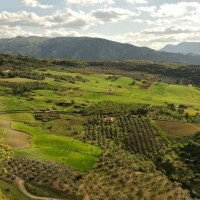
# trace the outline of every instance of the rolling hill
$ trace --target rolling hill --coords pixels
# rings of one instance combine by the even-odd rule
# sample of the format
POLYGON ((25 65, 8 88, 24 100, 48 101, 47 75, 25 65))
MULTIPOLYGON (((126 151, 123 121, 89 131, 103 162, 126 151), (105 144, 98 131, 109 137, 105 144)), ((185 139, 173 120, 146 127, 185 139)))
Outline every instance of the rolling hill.
POLYGON ((88 60, 123 60, 142 59, 156 61, 163 61, 180 63, 195 64, 199 65, 200 61, 200 56, 194 55, 187 55, 171 53, 156 51, 152 49, 144 47, 138 47, 133 45, 115 42, 103 39, 98 38, 80 37, 67 37, 51 38, 37 37, 31 36, 33 37, 19 37, 8 39, 0 39, 0 53, 4 53, 16 55, 20 54, 27 56, 47 58, 49 57, 58 58, 83 59, 88 60))

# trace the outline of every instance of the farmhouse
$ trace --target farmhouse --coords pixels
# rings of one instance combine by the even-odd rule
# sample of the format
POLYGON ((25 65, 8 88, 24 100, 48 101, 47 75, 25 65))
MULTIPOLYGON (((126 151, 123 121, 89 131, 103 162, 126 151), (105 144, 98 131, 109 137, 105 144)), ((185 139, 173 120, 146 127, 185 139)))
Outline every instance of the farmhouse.
POLYGON ((114 122, 115 118, 114 120, 114 117, 107 117, 103 118, 103 121, 106 122, 114 122))

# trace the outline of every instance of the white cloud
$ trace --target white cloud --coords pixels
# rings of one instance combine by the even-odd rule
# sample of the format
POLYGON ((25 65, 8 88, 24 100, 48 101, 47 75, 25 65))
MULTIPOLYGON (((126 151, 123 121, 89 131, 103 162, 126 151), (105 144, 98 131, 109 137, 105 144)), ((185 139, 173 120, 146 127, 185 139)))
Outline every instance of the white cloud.
POLYGON ((166 3, 162 5, 157 7, 153 6, 139 7, 138 10, 142 13, 149 14, 148 20, 144 19, 134 19, 133 22, 139 23, 143 26, 147 24, 148 28, 143 29, 143 31, 139 33, 138 39, 136 43, 140 44, 140 43, 146 46, 151 46, 152 47, 158 49, 167 44, 167 43, 174 44, 179 42, 199 40, 200 36, 200 2, 177 2, 179 3, 166 4, 166 3), (146 38, 146 45, 142 38, 142 37, 146 38))
POLYGON ((145 6, 141 7, 136 8, 140 11, 146 12, 149 13, 154 13, 155 12, 157 7, 155 6, 145 6))
POLYGON ((46 9, 54 7, 52 5, 48 5, 42 4, 38 1, 36 0, 22 0, 21 3, 22 1, 23 5, 30 7, 37 8, 39 8, 46 9))
POLYGON ((4 26, 1 26, 0 33, 0 38, 9 38, 19 36, 29 36, 34 35, 30 32, 24 31, 18 26, 14 27, 10 27, 6 25, 2 25, 4 26))
POLYGON ((68 29, 85 29, 93 25, 97 24, 102 23, 99 19, 98 21, 95 17, 92 17, 90 13, 81 12, 77 12, 70 9, 67 9, 65 12, 61 11, 56 12, 52 15, 46 16, 40 16, 35 13, 31 12, 31 13, 24 11, 15 13, 5 12, 0 12, 0 25, 7 25, 12 27, 17 26, 25 27, 29 27, 36 28, 34 27, 45 28, 63 28, 61 27, 68 29))
POLYGON ((70 9, 66 9, 65 11, 58 10, 53 14, 49 16, 46 16, 45 18, 50 21, 54 23, 62 23, 66 21, 72 20, 80 15, 80 11, 79 13, 70 9))
POLYGON ((168 3, 163 4, 159 7, 156 9, 154 6, 146 7, 137 8, 144 11, 149 12, 150 15, 154 17, 164 18, 179 17, 187 15, 193 15, 198 13, 200 8, 200 3, 196 2, 179 2, 177 3, 168 4, 168 3))
POLYGON ((52 37, 80 37, 81 35, 81 34, 75 31, 67 31, 64 29, 48 30, 49 29, 45 30, 46 31, 39 36, 52 37))
POLYGON ((143 31, 143 34, 148 35, 172 35, 184 33, 190 33, 199 32, 200 29, 198 28, 188 28, 182 27, 178 25, 172 25, 174 26, 165 27, 153 28, 149 30, 143 31))
POLYGON ((41 17, 34 13, 29 13, 25 11, 15 13, 11 13, 4 11, 5 12, 0 12, 0 25, 17 26, 24 26, 41 27, 47 27, 52 25, 46 21, 43 17, 41 17))
POLYGON ((147 0, 126 0, 126 2, 133 4, 147 4, 148 3, 147 0))
POLYGON ((50 16, 46 16, 45 19, 52 23, 52 27, 55 28, 55 27, 62 28, 60 27, 71 29, 85 29, 90 27, 91 26, 101 23, 99 19, 98 21, 95 17, 91 16, 91 13, 86 13, 82 11, 74 11, 70 9, 66 9, 66 11, 65 12, 61 11, 57 11, 57 12, 50 16))
POLYGON ((66 3, 69 4, 85 5, 89 5, 100 4, 112 4, 115 2, 112 0, 65 0, 66 3))
POLYGON ((92 12, 92 16, 93 16, 98 19, 104 22, 108 21, 117 22, 117 21, 126 19, 132 16, 136 16, 138 14, 127 9, 115 8, 113 8, 109 7, 111 8, 101 9, 97 10, 92 12))

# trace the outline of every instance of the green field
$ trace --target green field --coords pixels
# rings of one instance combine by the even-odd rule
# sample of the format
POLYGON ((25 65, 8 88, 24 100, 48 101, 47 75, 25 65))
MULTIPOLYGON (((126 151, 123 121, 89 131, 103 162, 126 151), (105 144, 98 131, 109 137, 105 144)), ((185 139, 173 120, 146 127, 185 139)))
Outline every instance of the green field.
MULTIPOLYGON (((0 130, 2 143, 11 145, 13 147, 18 149, 17 152, 19 154, 29 156, 34 158, 46 160, 50 160, 66 164, 73 167, 85 170, 91 169, 94 165, 98 159, 98 155, 102 152, 99 148, 88 144, 85 144, 77 140, 68 137, 53 135, 53 134, 43 130, 41 130, 42 122, 36 121, 32 114, 28 113, 16 113, 14 114, 8 114, 0 115, 1 120, 0 123, 0 130), (28 121, 30 123, 36 123, 40 127, 35 127, 25 124, 23 124, 28 121), (28 148, 30 139, 29 141, 26 134, 30 134, 32 136, 31 143, 31 148, 28 148), (11 124, 11 130, 10 127, 10 120, 14 120, 11 124), (23 147, 23 149, 20 148, 23 147)), ((62 120, 58 120, 57 124, 56 121, 47 123, 54 125, 55 133, 61 134, 68 136, 72 130, 77 131, 81 130, 83 128, 79 125, 82 123, 82 118, 73 116, 68 116, 62 120), (66 121, 66 119, 70 119, 74 121, 66 121), (73 123, 74 127, 70 125, 70 123, 73 123), (67 123, 66 125, 65 120, 67 123)))
POLYGON ((16 113, 4 114, 0 115, 0 126, 3 126, 2 122, 4 122, 4 126, 5 126, 5 122, 7 119, 7 123, 6 125, 8 129, 10 126, 10 121, 19 121, 24 122, 35 123, 36 121, 33 114, 32 113, 28 113, 24 112, 22 113, 16 113))
MULTIPOLYGON (((130 84, 134 81, 130 78, 122 77, 118 77, 116 80, 108 79, 109 75, 93 74, 89 75, 85 75, 77 73, 71 73, 52 71, 46 71, 49 73, 55 75, 75 76, 79 76, 87 80, 86 82, 80 82, 72 83, 65 81, 56 82, 51 78, 47 78, 42 81, 61 87, 68 87, 67 91, 59 93, 54 91, 46 90, 37 90, 32 92, 33 98, 32 100, 28 100, 27 97, 19 96, 20 95, 12 96, 0 96, 0 104, 1 110, 10 109, 39 109, 50 108, 53 106, 56 108, 71 111, 74 109, 72 107, 64 108, 57 106, 55 106, 55 102, 62 100, 69 101, 72 99, 74 100, 76 104, 82 104, 88 102, 95 102, 113 99, 111 100, 116 102, 131 103, 150 103, 153 105, 165 105, 165 102, 172 103, 176 105, 183 104, 190 106, 192 106, 197 109, 200 109, 199 101, 200 97, 200 90, 194 87, 166 84, 168 83, 153 83, 149 89, 141 89, 142 81, 135 81, 134 85, 130 84), (47 102, 47 100, 51 100, 52 102, 47 102)), ((19 82, 20 77, 16 80, 19 82)), ((4 79, 5 82, 7 79, 4 79)))
POLYGON ((1 140, 4 136, 5 130, 2 128, 0 128, 0 138, 1 140))
POLYGON ((70 138, 59 136, 53 135, 39 130, 38 128, 27 125, 23 123, 17 122, 13 122, 11 127, 15 130, 21 131, 29 134, 33 136, 32 142, 31 144, 31 148, 21 150, 17 151, 19 154, 29 156, 35 158, 47 160, 57 161, 58 162, 67 164, 73 167, 85 170, 91 169, 96 162, 101 151, 99 148, 88 144, 85 144, 77 140, 70 138))

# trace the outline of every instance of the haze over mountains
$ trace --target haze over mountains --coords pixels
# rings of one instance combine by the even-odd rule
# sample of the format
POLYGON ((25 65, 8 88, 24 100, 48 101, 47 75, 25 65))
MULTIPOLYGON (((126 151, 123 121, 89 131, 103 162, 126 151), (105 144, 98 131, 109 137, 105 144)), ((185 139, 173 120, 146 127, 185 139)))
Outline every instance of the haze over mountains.
POLYGON ((184 43, 180 43, 176 45, 167 45, 163 48, 160 50, 162 51, 174 53, 179 53, 188 54, 188 53, 192 54, 196 54, 200 55, 200 42, 182 42, 184 43))
POLYGON ((123 60, 140 59, 156 61, 161 61, 182 63, 193 64, 200 64, 200 55, 194 55, 188 54, 186 55, 174 53, 170 53, 161 51, 156 51, 152 49, 144 47, 138 47, 133 45, 115 42, 103 39, 98 38, 80 37, 65 37, 53 38, 37 37, 31 36, 33 37, 19 37, 8 39, 0 39, 0 53, 3 53, 15 55, 21 54, 22 55, 35 57, 46 58, 52 57, 55 58, 83 59, 90 60, 123 60))

